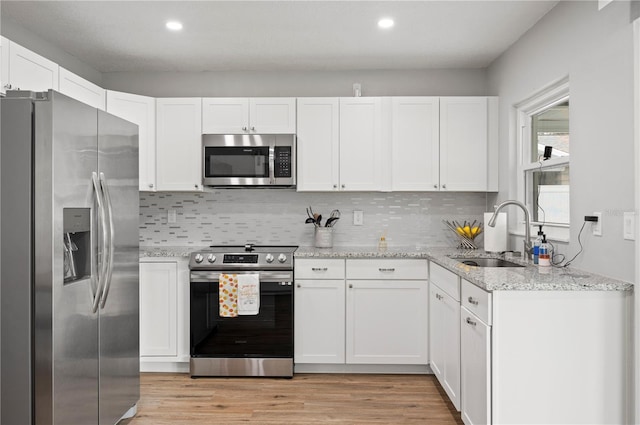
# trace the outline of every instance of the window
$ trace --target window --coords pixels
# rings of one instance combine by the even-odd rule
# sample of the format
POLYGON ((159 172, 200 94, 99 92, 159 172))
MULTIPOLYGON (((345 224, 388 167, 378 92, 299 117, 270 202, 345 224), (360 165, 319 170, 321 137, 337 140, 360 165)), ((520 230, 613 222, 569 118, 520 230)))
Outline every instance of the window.
POLYGON ((570 139, 569 112, 570 108, 568 80, 565 79, 551 86, 539 94, 516 106, 519 132, 518 147, 520 162, 518 169, 518 198, 528 206, 534 226, 540 224, 545 225, 545 233, 552 237, 563 239, 568 238, 568 228, 570 224, 570 139))

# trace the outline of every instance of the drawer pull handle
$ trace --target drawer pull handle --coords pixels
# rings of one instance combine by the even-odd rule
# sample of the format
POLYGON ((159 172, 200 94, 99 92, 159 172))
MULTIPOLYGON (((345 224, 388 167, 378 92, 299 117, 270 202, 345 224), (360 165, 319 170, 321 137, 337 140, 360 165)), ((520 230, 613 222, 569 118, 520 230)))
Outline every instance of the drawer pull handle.
POLYGON ((328 269, 327 267, 321 268, 314 267, 313 266, 312 271, 327 271, 328 269))
POLYGON ((471 320, 468 316, 466 319, 466 323, 472 326, 476 326, 476 322, 471 320))
POLYGON ((474 297, 469 296, 471 297, 468 297, 468 302, 473 305, 477 305, 480 303, 476 300, 472 298, 474 297))
POLYGON ((297 284, 297 286, 296 284, 297 288, 301 288, 301 284, 297 284))
POLYGON ((395 268, 379 268, 379 271, 382 272, 394 272, 395 270, 395 268))

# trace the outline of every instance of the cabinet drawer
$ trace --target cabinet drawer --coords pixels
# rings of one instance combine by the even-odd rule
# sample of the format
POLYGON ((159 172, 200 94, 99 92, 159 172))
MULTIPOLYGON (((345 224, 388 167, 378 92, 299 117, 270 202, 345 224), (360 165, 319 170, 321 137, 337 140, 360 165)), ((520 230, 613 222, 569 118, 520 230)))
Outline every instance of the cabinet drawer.
POLYGON ((363 260, 347 260, 346 265, 346 271, 347 279, 388 279, 395 280, 399 279, 406 280, 427 280, 428 276, 428 271, 427 260, 386 259, 382 260, 378 259, 374 260, 365 259, 363 260))
POLYGON ((295 279, 344 279, 345 275, 345 260, 341 259, 323 259, 319 260, 315 259, 295 259, 295 279))
POLYGON ((438 286, 457 301, 460 301, 460 279, 458 275, 433 262, 430 262, 429 278, 430 282, 438 286))
POLYGON ((485 291, 471 283, 463 279, 462 278, 461 291, 461 304, 467 309, 488 325, 492 325, 492 297, 491 293, 485 291))

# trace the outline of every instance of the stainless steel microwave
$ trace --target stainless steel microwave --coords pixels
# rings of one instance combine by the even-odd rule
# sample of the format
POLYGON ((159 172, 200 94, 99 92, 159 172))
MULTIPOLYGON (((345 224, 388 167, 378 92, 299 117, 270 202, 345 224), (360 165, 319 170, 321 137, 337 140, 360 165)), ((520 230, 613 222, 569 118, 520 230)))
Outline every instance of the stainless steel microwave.
POLYGON ((218 135, 204 134, 203 139, 203 185, 208 186, 272 186, 291 187, 296 185, 296 136, 291 134, 243 135, 218 135))

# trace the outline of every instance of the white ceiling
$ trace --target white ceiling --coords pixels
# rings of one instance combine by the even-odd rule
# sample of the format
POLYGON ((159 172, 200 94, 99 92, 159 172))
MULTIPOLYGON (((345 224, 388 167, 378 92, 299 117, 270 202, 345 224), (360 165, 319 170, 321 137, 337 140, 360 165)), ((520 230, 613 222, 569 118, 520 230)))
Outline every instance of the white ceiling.
POLYGON ((71 54, 100 72, 131 71, 304 70, 407 69, 440 68, 485 68, 559 2, 542 0, 460 1, 153 1, 4 1, 0 3, 2 19, 9 19, 71 54), (182 20, 185 29, 178 33, 171 33, 163 26, 168 19, 182 20), (393 18, 396 24, 392 29, 384 31, 377 28, 377 20, 383 16, 393 18))

